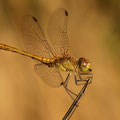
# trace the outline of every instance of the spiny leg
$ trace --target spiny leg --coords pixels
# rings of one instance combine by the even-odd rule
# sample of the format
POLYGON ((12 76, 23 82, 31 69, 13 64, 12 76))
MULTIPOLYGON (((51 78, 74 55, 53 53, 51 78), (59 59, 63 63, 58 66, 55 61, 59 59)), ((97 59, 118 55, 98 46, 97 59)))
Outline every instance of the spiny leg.
POLYGON ((75 72, 74 74, 75 84, 78 85, 84 85, 89 79, 89 84, 90 84, 93 77, 92 76, 92 73, 85 73, 87 74, 83 73, 78 74, 79 79, 78 81, 77 76, 75 72), (83 75, 91 75, 91 76, 89 76, 83 79, 81 76, 83 75), (91 79, 91 80, 90 81, 90 79, 91 79), (78 82, 79 82, 79 83, 78 84, 78 82), (81 83, 82 82, 84 83, 81 83))
POLYGON ((87 80, 89 85, 92 81, 93 75, 92 73, 79 73, 78 75, 80 79, 80 81, 85 81, 86 82, 87 80), (83 75, 86 75, 87 77, 83 79, 81 76, 83 75))
POLYGON ((67 76, 67 77, 64 83, 63 84, 64 87, 66 91, 70 96, 74 101, 73 95, 72 97, 71 93, 72 94, 76 96, 77 96, 75 93, 70 90, 69 90, 67 86, 68 86, 69 79, 70 79, 71 74, 70 72, 67 76))

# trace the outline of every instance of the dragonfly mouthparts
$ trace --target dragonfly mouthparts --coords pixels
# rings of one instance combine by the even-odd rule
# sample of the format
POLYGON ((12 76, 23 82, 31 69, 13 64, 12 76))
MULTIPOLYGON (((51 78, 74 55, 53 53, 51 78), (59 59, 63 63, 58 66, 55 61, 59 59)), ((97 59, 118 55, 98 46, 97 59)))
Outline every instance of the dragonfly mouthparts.
POLYGON ((92 72, 92 69, 89 69, 90 72, 92 72))

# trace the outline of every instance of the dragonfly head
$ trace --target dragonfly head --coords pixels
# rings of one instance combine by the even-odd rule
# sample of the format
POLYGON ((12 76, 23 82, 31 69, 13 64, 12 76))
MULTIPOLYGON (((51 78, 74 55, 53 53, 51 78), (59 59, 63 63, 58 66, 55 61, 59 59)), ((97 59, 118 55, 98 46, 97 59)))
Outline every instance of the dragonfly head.
POLYGON ((78 64, 78 65, 82 72, 89 72, 87 71, 91 72, 93 70, 89 67, 91 67, 90 62, 86 59, 82 57, 80 59, 79 57, 78 64))

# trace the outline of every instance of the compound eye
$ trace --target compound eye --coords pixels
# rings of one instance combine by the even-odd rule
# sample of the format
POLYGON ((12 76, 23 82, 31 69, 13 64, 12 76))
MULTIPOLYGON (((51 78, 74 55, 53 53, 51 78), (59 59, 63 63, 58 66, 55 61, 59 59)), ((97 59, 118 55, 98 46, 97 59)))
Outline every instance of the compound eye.
POLYGON ((83 66, 86 66, 86 63, 84 61, 83 66))
POLYGON ((88 63, 87 66, 90 66, 90 63, 88 63))

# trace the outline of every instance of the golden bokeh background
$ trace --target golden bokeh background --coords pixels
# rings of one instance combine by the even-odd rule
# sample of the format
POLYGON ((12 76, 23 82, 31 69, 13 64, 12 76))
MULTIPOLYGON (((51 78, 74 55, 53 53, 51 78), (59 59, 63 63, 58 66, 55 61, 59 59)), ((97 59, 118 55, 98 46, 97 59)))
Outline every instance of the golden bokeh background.
MULTIPOLYGON (((26 14, 31 14, 37 17, 42 27, 45 34, 47 33, 47 25, 50 17, 53 12, 58 8, 65 8, 69 11, 68 31, 70 47, 70 52, 73 56, 77 58, 82 57, 88 58, 91 62, 94 75, 93 81, 90 85, 85 94, 82 98, 79 106, 76 111, 71 118, 71 120, 119 120, 120 118, 120 62, 119 64, 120 58, 120 0, 15 0, 0 0, 0 43, 4 43, 18 48, 24 50, 25 49, 22 38, 21 29, 21 25, 22 17, 26 14)), ((29 58, 9 52, 4 51, 0 51, 0 120, 61 120, 71 104, 72 100, 65 91, 63 87, 57 88, 53 88, 47 85, 35 74, 34 69, 34 61, 29 58)), ((80 90, 80 88, 73 85, 71 88, 72 89, 80 90)), ((71 78, 71 82, 75 83, 74 82, 71 78)))

